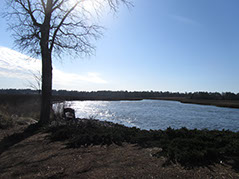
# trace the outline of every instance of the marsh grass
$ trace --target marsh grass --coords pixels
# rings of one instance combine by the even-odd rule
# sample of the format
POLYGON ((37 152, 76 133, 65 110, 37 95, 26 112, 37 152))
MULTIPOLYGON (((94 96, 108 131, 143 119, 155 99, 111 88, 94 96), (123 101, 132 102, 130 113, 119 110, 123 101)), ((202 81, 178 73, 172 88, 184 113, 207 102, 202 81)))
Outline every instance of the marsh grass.
POLYGON ((10 115, 15 115, 25 117, 39 117, 40 105, 40 96, 38 95, 11 95, 13 94, 9 95, 5 94, 6 95, 0 95, 0 108, 3 113, 10 115))
POLYGON ((13 119, 12 121, 12 117, 11 119, 8 115, 6 115, 0 111, 0 129, 6 129, 13 126, 14 124, 13 119))
POLYGON ((12 127, 15 125, 27 125, 31 124, 35 122, 39 119, 40 103, 40 96, 36 95, 12 95, 3 94, 5 95, 0 95, 0 129, 4 129, 12 127))

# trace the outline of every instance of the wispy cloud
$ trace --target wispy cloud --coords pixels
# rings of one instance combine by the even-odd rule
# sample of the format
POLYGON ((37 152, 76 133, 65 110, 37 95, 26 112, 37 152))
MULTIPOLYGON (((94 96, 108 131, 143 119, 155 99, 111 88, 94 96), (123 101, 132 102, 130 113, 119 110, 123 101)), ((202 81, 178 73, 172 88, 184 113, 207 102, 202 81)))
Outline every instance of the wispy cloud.
POLYGON ((195 20, 194 20, 190 18, 178 15, 170 15, 171 18, 181 23, 188 24, 188 25, 201 26, 201 24, 195 20))
POLYGON ((75 87, 77 86, 81 86, 82 82, 98 84, 106 84, 107 82, 100 77, 100 74, 91 72, 89 72, 85 75, 81 75, 73 73, 67 73, 54 68, 53 71, 53 84, 59 88, 63 87, 64 88, 69 88, 69 86, 75 87))
MULTIPOLYGON (((0 46, 0 77, 11 78, 15 78, 27 81, 27 80, 32 79, 33 79, 33 77, 32 73, 36 73, 41 70, 41 61, 38 59, 32 58, 28 56, 8 48, 0 46)), ((99 73, 92 72, 82 75, 74 73, 68 73, 60 70, 54 67, 53 68, 53 84, 55 88, 64 88, 71 89, 71 87, 77 88, 77 85, 79 88, 82 83, 101 84, 105 84, 108 82, 101 78, 99 73)))

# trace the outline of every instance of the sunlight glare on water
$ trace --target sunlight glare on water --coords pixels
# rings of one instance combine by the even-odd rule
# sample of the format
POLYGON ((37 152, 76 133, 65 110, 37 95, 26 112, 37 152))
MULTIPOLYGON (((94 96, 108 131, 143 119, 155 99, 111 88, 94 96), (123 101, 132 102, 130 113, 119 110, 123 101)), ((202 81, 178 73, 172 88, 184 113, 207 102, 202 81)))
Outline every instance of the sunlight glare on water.
POLYGON ((76 110, 76 116, 80 118, 91 118, 110 121, 116 123, 122 124, 131 127, 135 126, 144 129, 165 129, 169 127, 176 128, 186 127, 190 129, 199 128, 197 129, 202 129, 206 128, 211 130, 216 129, 220 130, 224 129, 228 129, 234 131, 238 131, 239 125, 239 109, 225 108, 212 106, 191 104, 185 104, 178 102, 174 101, 152 100, 144 100, 140 101, 81 101, 67 102, 72 104, 70 106, 76 110))

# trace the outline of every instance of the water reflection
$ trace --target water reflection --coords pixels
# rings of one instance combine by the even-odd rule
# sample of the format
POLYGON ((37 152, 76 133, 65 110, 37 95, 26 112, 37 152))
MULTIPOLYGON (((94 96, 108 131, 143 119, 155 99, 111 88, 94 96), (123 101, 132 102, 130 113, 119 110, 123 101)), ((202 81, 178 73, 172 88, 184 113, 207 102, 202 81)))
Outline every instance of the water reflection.
POLYGON ((71 107, 76 110, 76 116, 80 118, 87 118, 92 117, 97 119, 110 121, 132 127, 133 126, 138 127, 144 129, 165 129, 170 126, 173 128, 177 128, 186 127, 192 129, 197 128, 201 129, 206 128, 211 130, 214 129, 222 130, 223 129, 228 129, 234 131, 238 131, 239 123, 239 109, 223 108, 213 106, 199 105, 189 104, 185 104, 178 102, 173 101, 151 100, 143 100, 141 101, 77 101, 71 102, 71 107))

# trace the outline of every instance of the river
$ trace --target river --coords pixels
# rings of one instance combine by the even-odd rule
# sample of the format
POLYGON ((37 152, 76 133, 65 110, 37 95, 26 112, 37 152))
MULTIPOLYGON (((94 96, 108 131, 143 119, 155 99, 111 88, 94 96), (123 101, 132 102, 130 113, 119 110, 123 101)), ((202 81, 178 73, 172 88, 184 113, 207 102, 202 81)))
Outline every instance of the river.
POLYGON ((77 101, 65 102, 69 105, 76 110, 76 117, 81 118, 92 118, 102 120, 110 121, 116 123, 122 124, 131 127, 137 127, 143 129, 165 129, 169 127, 177 129, 182 127, 186 127, 190 129, 207 129, 211 130, 215 129, 220 130, 224 129, 228 129, 232 131, 239 131, 239 109, 227 108, 206 105, 188 104, 181 103, 176 101, 154 100, 143 100, 139 101, 77 101))

